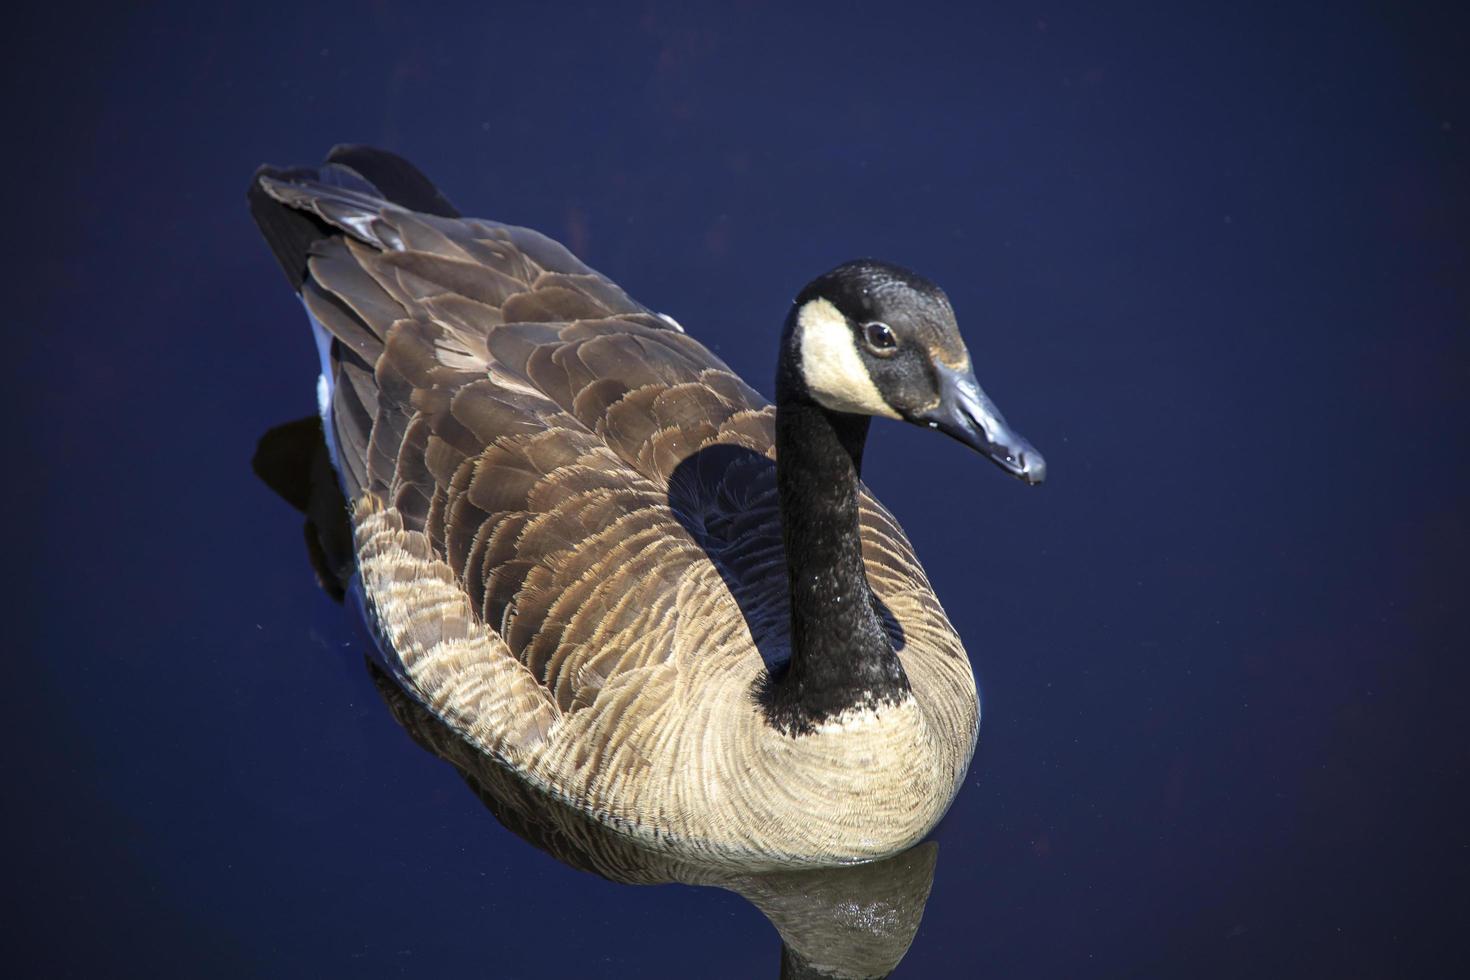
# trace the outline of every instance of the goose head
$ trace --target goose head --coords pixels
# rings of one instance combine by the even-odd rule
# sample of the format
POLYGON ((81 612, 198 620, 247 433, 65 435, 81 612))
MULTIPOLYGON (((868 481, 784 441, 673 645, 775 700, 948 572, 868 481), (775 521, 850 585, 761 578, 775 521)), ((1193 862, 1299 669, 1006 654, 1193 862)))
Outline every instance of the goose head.
POLYGON ((796 298, 785 329, 778 387, 834 412, 899 419, 943 432, 981 453, 1009 474, 1031 485, 1040 484, 1047 473, 1044 459, 1027 440, 1012 429, 976 380, 970 353, 962 339, 948 298, 936 284, 906 269, 871 259, 842 264, 810 282, 796 298))

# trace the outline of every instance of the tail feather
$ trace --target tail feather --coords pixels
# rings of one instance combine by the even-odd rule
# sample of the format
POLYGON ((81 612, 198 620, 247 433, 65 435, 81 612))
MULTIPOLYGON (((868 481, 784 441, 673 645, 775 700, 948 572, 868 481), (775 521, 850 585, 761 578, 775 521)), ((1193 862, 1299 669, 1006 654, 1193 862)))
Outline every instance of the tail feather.
POLYGON ((308 168, 280 168, 261 166, 253 175, 247 193, 247 200, 253 218, 293 289, 299 293, 308 275, 307 262, 311 247, 317 242, 332 235, 333 231, 322 219, 308 212, 287 206, 266 191, 266 182, 316 179, 318 171, 308 168))
POLYGON ((406 209, 447 218, 461 218, 461 214, 432 182, 412 164, 398 155, 376 148, 353 144, 339 144, 328 154, 326 169, 344 170, 354 174, 373 188, 379 196, 406 209))
POLYGON ((255 172, 246 195, 252 215, 293 288, 299 292, 309 276, 307 261, 315 244, 344 230, 381 246, 361 217, 384 202, 424 214, 456 219, 462 216, 429 179, 408 161, 384 150, 353 144, 336 145, 322 167, 277 168, 263 165, 255 172), (338 195, 325 196, 320 192, 326 187, 339 189, 338 195), (313 191, 303 190, 302 184, 316 185, 313 191))

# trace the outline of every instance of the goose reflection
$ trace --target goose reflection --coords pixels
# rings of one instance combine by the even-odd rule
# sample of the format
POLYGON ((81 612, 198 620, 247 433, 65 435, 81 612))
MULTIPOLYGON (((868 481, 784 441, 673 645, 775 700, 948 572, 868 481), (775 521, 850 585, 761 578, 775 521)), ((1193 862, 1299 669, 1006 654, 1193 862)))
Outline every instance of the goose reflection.
MULTIPOLYGON (((407 694, 382 667, 369 658, 365 664, 394 719, 420 747, 452 765, 495 818, 511 832, 570 867, 623 884, 677 883, 722 888, 743 896, 769 920, 781 938, 780 978, 870 978, 887 976, 906 954, 916 932, 931 888, 938 848, 932 840, 879 862, 828 869, 749 873, 677 859, 644 848, 528 784, 468 742, 407 694)), ((339 601, 346 595, 353 569, 347 511, 328 460, 319 420, 313 417, 273 428, 260 441, 252 464, 258 476, 305 517, 305 537, 311 562, 324 589, 339 601)))

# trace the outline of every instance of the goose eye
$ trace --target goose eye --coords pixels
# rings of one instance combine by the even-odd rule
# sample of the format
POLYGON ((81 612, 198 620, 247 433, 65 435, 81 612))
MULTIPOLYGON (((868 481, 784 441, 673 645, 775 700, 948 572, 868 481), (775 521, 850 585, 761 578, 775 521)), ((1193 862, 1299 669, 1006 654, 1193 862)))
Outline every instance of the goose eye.
POLYGON ((880 322, 870 322, 863 327, 865 342, 871 352, 880 356, 890 355, 897 348, 897 339, 888 325, 880 322))

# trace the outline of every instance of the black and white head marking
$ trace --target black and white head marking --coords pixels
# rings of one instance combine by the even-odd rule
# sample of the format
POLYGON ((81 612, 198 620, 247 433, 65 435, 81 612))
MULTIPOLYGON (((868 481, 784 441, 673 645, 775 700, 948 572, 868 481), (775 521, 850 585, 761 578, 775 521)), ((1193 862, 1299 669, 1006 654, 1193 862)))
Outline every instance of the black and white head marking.
POLYGON ((1046 462, 1027 441, 1011 429, 975 379, 969 352, 960 336, 953 309, 943 291, 931 281, 898 266, 872 260, 860 260, 843 264, 807 284, 794 304, 778 387, 833 412, 900 419, 946 433, 988 457, 1004 470, 1030 484, 1043 482, 1046 462))
POLYGON ((858 338, 848 318, 828 299, 818 296, 803 303, 797 313, 801 375, 812 398, 828 410, 858 414, 899 418, 899 413, 886 401, 876 385, 860 350, 858 338))
POLYGON ((935 284, 901 267, 869 260, 846 263, 810 283, 797 300, 795 321, 799 371, 810 398, 829 410, 907 420, 935 404, 939 396, 935 364, 965 370, 970 362, 946 296, 935 284))

